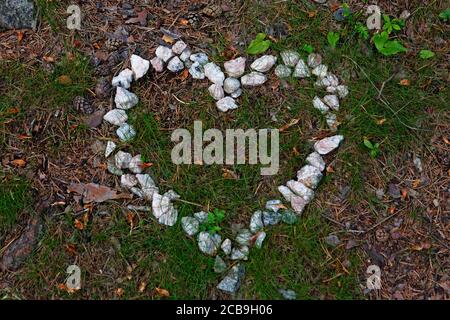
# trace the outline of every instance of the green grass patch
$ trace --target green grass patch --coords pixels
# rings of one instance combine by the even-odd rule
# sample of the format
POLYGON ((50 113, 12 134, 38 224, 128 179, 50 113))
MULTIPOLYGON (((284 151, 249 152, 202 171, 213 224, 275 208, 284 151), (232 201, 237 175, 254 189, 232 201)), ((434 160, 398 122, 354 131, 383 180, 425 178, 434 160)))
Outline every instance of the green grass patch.
POLYGON ((31 203, 31 197, 28 183, 22 179, 17 177, 5 176, 0 178, 0 232, 5 233, 13 227, 17 221, 18 218, 24 209, 28 208, 31 203))

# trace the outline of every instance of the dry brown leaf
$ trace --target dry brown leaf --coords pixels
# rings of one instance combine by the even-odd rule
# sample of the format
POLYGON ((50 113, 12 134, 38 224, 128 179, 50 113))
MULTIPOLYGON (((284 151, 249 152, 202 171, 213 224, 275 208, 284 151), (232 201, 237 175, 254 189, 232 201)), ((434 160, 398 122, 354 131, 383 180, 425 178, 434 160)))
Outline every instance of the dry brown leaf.
POLYGON ((23 134, 22 135, 18 135, 17 138, 21 140, 27 140, 32 138, 32 136, 23 134))
POLYGON ((75 219, 74 224, 75 228, 81 231, 82 229, 83 231, 85 226, 83 222, 78 219, 75 219))
POLYGON ((283 126, 279 129, 279 132, 281 132, 285 131, 291 127, 297 124, 300 120, 299 118, 294 119, 296 118, 293 119, 287 124, 283 126))
POLYGON ((18 114, 20 111, 21 110, 17 107, 14 107, 7 109, 7 113, 10 114, 18 114))
POLYGON ((92 183, 87 184, 81 183, 73 183, 69 185, 68 190, 69 193, 74 192, 78 194, 83 196, 83 202, 86 203, 96 202, 99 203, 104 202, 109 200, 120 199, 130 199, 133 197, 129 194, 118 194, 117 191, 105 186, 100 185, 92 183))
POLYGON ((122 288, 117 288, 115 291, 116 296, 118 297, 122 297, 124 293, 124 289, 122 288))
POLYGON ((187 26, 189 24, 189 20, 182 18, 179 20, 180 25, 185 26, 187 26))
POLYGON ((395 212, 395 207, 390 207, 389 209, 388 207, 388 211, 390 214, 394 214, 395 212))
POLYGON ((142 293, 146 290, 147 286, 147 283, 143 281, 141 282, 140 283, 138 289, 139 292, 142 293))
POLYGON ((412 182, 412 187, 415 189, 419 187, 421 183, 421 180, 419 179, 417 179, 412 182))
POLYGON ((410 86, 410 80, 408 79, 403 79, 400 81, 400 85, 405 86, 410 86))
POLYGON ((332 165, 328 165, 326 169, 327 173, 334 173, 335 171, 332 165))
POLYGON ((443 137, 444 144, 445 143, 448 145, 450 145, 450 141, 445 137, 443 137))
POLYGON ((160 297, 169 297, 170 295, 169 291, 165 289, 160 288, 156 287, 158 288, 155 288, 155 293, 160 297))
POLYGON ((162 40, 166 42, 166 43, 173 44, 175 41, 175 39, 170 36, 166 34, 164 34, 162 38, 162 40))
POLYGON ((384 118, 376 121, 377 125, 383 125, 386 121, 387 119, 384 118))
POLYGON ((181 72, 180 76, 180 80, 182 81, 184 81, 188 78, 189 74, 189 69, 185 69, 181 72))
POLYGON ((239 177, 234 171, 224 168, 222 169, 223 173, 223 177, 224 179, 233 180, 238 180, 239 178, 239 177))
POLYGON ((65 75, 61 75, 61 76, 57 78, 57 82, 60 84, 64 85, 68 85, 72 84, 72 80, 69 76, 65 75))
POLYGON ((408 194, 408 190, 406 189, 402 189, 401 192, 401 196, 403 200, 406 200, 408 194))
POLYGON ((77 250, 75 245, 73 244, 66 244, 65 249, 66 247, 67 252, 71 254, 72 255, 76 256, 77 254, 77 250))
POLYGON ((22 159, 16 159, 10 162, 12 163, 12 164, 17 167, 22 168, 26 166, 26 161, 22 159))
POLYGON ((142 11, 137 13, 137 17, 134 17, 129 19, 125 21, 125 24, 135 24, 139 23, 142 26, 146 26, 147 24, 147 12, 146 10, 142 10, 142 11))
POLYGON ((313 18, 317 15, 317 11, 310 11, 309 10, 308 15, 309 18, 313 18))
POLYGON ((52 56, 45 56, 44 55, 43 60, 48 63, 53 63, 55 62, 55 58, 52 56))
POLYGON ((24 32, 22 31, 18 31, 17 33, 17 37, 18 43, 21 43, 23 39, 24 35, 24 32))

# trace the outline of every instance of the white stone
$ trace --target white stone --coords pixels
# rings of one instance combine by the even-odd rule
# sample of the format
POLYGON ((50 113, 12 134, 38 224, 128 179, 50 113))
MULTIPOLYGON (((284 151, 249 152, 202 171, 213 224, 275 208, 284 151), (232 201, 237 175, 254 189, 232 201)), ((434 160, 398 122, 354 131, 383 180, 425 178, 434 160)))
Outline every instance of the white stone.
POLYGON ((280 78, 287 78, 291 76, 292 72, 292 71, 288 66, 279 64, 275 69, 275 75, 280 78))
POLYGON ((328 113, 327 113, 325 117, 326 119, 327 124, 330 129, 334 131, 337 130, 338 125, 337 118, 336 114, 330 112, 328 113))
POLYGON ((194 213, 194 217, 198 220, 200 224, 207 222, 208 218, 208 213, 203 211, 198 212, 194 213))
POLYGON ((130 171, 136 174, 138 174, 142 173, 143 169, 143 164, 140 153, 132 158, 130 162, 129 169, 130 171))
POLYGON ((136 178, 133 174, 125 174, 121 176, 121 182, 120 182, 122 187, 129 188, 129 189, 136 186, 138 184, 138 180, 136 178))
POLYGON ((108 141, 106 145, 105 152, 105 158, 107 158, 113 153, 117 146, 113 141, 108 141))
POLYGON ((221 245, 221 247, 222 251, 226 254, 224 255, 229 255, 231 253, 232 247, 232 243, 230 239, 225 239, 221 245))
MULTIPOLYGON (((329 93, 333 94, 337 93, 337 88, 332 86, 327 86, 326 91, 329 93)), ((318 81, 320 81, 324 80, 322 79, 320 80, 318 81)))
POLYGON ((290 203, 292 208, 295 212, 295 213, 300 214, 303 212, 307 204, 305 200, 302 197, 298 196, 293 196, 290 203))
POLYGON ((336 87, 336 90, 338 94, 341 99, 345 98, 348 94, 349 93, 348 88, 348 87, 344 85, 340 85, 336 87))
POLYGON ((190 75, 195 79, 202 80, 206 77, 205 76, 203 65, 202 67, 199 62, 195 62, 190 66, 189 71, 190 75))
POLYGON ((311 165, 315 167, 321 171, 322 172, 325 170, 326 166, 325 162, 319 153, 315 152, 312 153, 307 156, 306 161, 306 162, 311 165))
POLYGON ((205 64, 204 69, 205 75, 209 80, 215 84, 218 84, 222 86, 225 79, 225 75, 224 74, 219 66, 212 62, 205 64))
POLYGON ((307 187, 302 183, 294 180, 289 180, 286 185, 297 195, 301 197, 308 203, 312 201, 314 197, 314 191, 307 187))
POLYGON ((303 78, 310 77, 311 74, 309 69, 303 59, 300 59, 295 67, 294 71, 293 76, 297 78, 303 78))
POLYGON ((339 85, 339 80, 337 76, 329 72, 325 78, 330 82, 329 86, 336 87, 339 85))
POLYGON ((249 250, 250 249, 246 246, 242 246, 241 248, 233 248, 231 252, 231 257, 230 255, 231 260, 248 260, 249 250))
POLYGON ((245 70, 246 60, 246 58, 242 57, 240 57, 233 60, 228 61, 224 63, 224 67, 227 74, 231 77, 239 78, 240 77, 244 74, 245 70))
POLYGON ((193 62, 197 62, 201 65, 203 66, 207 64, 209 61, 209 60, 208 56, 204 53, 195 53, 190 56, 190 60, 193 62))
POLYGON ((223 112, 227 112, 228 110, 232 110, 238 108, 238 106, 233 98, 229 97, 225 97, 220 100, 216 102, 216 105, 219 110, 223 112))
POLYGON ((128 119, 128 117, 125 111, 120 109, 113 109, 104 115, 103 119, 111 124, 119 126, 125 123, 128 119))
POLYGON ((338 111, 340 106, 338 97, 335 95, 326 95, 323 99, 323 100, 330 108, 335 110, 338 111))
POLYGON ((241 85, 239 80, 235 78, 231 77, 229 77, 225 79, 224 84, 224 91, 229 94, 231 94, 239 89, 241 85))
POLYGON ((168 62, 173 56, 174 55, 171 49, 165 46, 159 46, 156 50, 155 55, 159 58, 164 62, 168 62))
POLYGON ((179 59, 180 58, 176 56, 170 60, 167 66, 167 69, 172 72, 177 73, 183 70, 184 69, 184 65, 182 61, 179 59))
POLYGON ((130 59, 132 71, 133 71, 135 80, 137 80, 143 77, 148 72, 150 65, 150 61, 146 60, 139 56, 133 54, 130 59))
POLYGON ((328 70, 328 67, 325 65, 321 64, 312 70, 312 74, 313 74, 320 78, 324 78, 327 74, 328 70))
POLYGON ((191 55, 192 54, 190 49, 188 48, 186 48, 180 55, 180 60, 182 60, 184 62, 188 61, 191 55))
POLYGON ((265 205, 265 208, 268 210, 272 211, 277 212, 281 209, 285 207, 283 205, 281 201, 282 200, 275 199, 277 200, 268 200, 265 205))
POLYGON ((315 86, 320 87, 318 88, 325 87, 330 87, 331 83, 329 79, 326 77, 318 79, 315 83, 315 86))
POLYGON ((299 61, 300 60, 300 56, 299 53, 293 50, 288 50, 281 52, 281 54, 280 54, 284 64, 285 65, 289 67, 295 67, 299 61))
POLYGON ((236 99, 241 96, 243 91, 242 90, 241 88, 240 88, 235 91, 236 92, 231 93, 231 97, 235 99, 236 99))
POLYGON ((116 133, 121 141, 123 142, 127 142, 131 140, 136 136, 136 132, 133 126, 132 126, 127 123, 123 123, 116 131, 116 133))
POLYGON ((222 86, 218 84, 212 84, 208 89, 208 90, 210 94, 214 99, 218 101, 224 98, 224 90, 222 86))
POLYGON ((198 240, 198 244, 200 251, 208 255, 214 256, 217 252, 218 247, 219 247, 221 242, 221 238, 220 235, 216 234, 213 235, 208 232, 203 231, 199 233, 197 240, 198 240))
POLYGON ((132 156, 130 153, 127 153, 122 151, 118 151, 115 156, 115 164, 117 168, 122 169, 127 169, 131 160, 132 156))
POLYGON ((181 220, 181 224, 183 229, 188 236, 193 236, 197 234, 199 229, 199 224, 198 220, 193 217, 183 217, 181 220))
POLYGON ((142 190, 141 189, 136 187, 132 187, 131 189, 130 187, 130 191, 139 198, 144 198, 144 194, 142 190))
POLYGON ((329 108, 320 98, 316 96, 313 100, 313 106, 324 114, 328 112, 329 110, 329 108))
POLYGON ((323 175, 319 169, 311 165, 306 165, 300 169, 297 173, 297 180, 302 183, 307 187, 311 189, 315 189, 317 187, 321 180, 323 175))
POLYGON ((137 178, 140 185, 142 189, 145 189, 156 188, 156 184, 149 174, 136 174, 136 178, 137 178))
POLYGON ((270 70, 275 64, 277 60, 277 57, 270 55, 264 55, 253 62, 250 67, 254 70, 260 72, 266 72, 270 70))
POLYGON ((339 147, 340 143, 345 139, 342 135, 336 135, 334 136, 325 138, 315 143, 314 146, 315 151, 322 155, 326 155, 334 150, 339 147))
POLYGON ((290 202, 293 196, 295 195, 288 187, 284 186, 279 186, 278 189, 281 194, 282 194, 286 201, 290 202))
POLYGON ((321 64, 322 62, 322 58, 320 54, 312 53, 308 56, 308 66, 311 68, 315 68, 321 64))
POLYGON ((260 248, 262 248, 262 245, 267 235, 266 232, 262 231, 260 233, 259 231, 256 237, 255 243, 255 247, 260 248))
POLYGON ((133 80, 133 71, 127 68, 127 69, 121 71, 117 76, 112 79, 112 85, 115 87, 122 87, 126 89, 130 88, 132 80, 133 80))
POLYGON ((138 104, 139 100, 136 94, 133 93, 121 87, 117 87, 117 89, 115 99, 116 108, 126 110, 130 109, 136 105, 138 104))
POLYGON ((259 72, 252 72, 243 76, 242 75, 241 82, 243 86, 245 86, 249 87, 258 86, 263 84, 267 81, 267 77, 263 74, 259 72))
POLYGON ((183 41, 182 40, 178 40, 172 47, 172 50, 174 54, 178 55, 182 54, 183 51, 187 48, 187 44, 183 41))
POLYGON ((173 226, 176 223, 178 215, 178 211, 176 210, 171 202, 176 195, 171 190, 163 195, 161 195, 158 193, 154 192, 152 199, 152 212, 155 217, 158 221, 161 224, 169 226, 173 226))
POLYGON ((123 171, 116 166, 115 163, 115 159, 111 157, 112 158, 107 159, 107 169, 111 174, 119 176, 123 175, 123 171))
POLYGON ((163 60, 158 57, 154 57, 150 62, 153 68, 156 72, 162 72, 164 69, 164 64, 163 60))
POLYGON ((260 211, 255 211, 251 217, 250 222, 250 231, 254 233, 258 232, 260 230, 264 227, 262 220, 262 212, 260 211))
POLYGON ((251 239, 253 235, 248 229, 244 229, 239 231, 236 237, 235 241, 241 245, 246 246, 248 246, 250 243, 251 239))

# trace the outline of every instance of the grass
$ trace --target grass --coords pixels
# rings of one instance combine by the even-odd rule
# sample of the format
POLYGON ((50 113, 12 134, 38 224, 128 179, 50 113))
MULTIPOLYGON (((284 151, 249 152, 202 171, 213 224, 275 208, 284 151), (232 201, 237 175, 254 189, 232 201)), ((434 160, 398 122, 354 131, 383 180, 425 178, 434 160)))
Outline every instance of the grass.
POLYGON ((23 213, 23 210, 29 208, 31 204, 31 197, 29 193, 29 187, 28 183, 19 177, 7 175, 7 176, 0 177, 1 181, 0 186, 0 232, 2 235, 7 233, 15 224, 18 220, 19 216, 23 213))

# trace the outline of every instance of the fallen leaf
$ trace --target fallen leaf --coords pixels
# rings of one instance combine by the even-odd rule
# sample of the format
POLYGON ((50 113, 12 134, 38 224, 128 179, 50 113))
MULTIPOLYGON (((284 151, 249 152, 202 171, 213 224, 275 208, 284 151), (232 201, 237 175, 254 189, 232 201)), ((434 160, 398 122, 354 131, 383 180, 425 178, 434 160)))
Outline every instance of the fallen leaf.
POLYGON ((189 71, 188 69, 184 69, 181 73, 180 75, 180 79, 181 81, 185 81, 188 77, 189 75, 189 71))
POLYGON ((317 15, 317 11, 310 11, 309 10, 308 15, 309 18, 313 18, 317 15))
POLYGON ((295 156, 299 156, 300 154, 300 153, 295 146, 294 148, 293 146, 293 155, 295 156))
POLYGON ((18 43, 22 42, 24 36, 24 32, 22 31, 18 31, 17 33, 17 37, 18 43))
POLYGON ((81 231, 82 229, 83 231, 85 226, 83 222, 78 219, 75 219, 74 224, 75 228, 81 231))
POLYGON ((65 75, 61 75, 61 76, 57 78, 57 82, 60 84, 65 85, 70 85, 72 83, 72 79, 69 76, 65 75))
POLYGON ((233 180, 238 180, 239 178, 239 177, 236 173, 231 170, 224 168, 222 169, 223 173, 223 177, 224 179, 233 180))
POLYGON ((76 246, 73 244, 67 244, 65 248, 66 248, 67 252, 74 256, 78 255, 77 254, 76 246))
POLYGON ((128 212, 126 218, 128 223, 131 227, 132 229, 134 226, 134 220, 135 216, 132 212, 128 212))
POLYGON ((10 162, 12 163, 12 164, 17 167, 21 168, 25 167, 26 163, 26 161, 22 159, 16 159, 10 162))
POLYGON ((390 214, 394 214, 395 210, 395 207, 390 207, 389 209, 388 207, 388 211, 390 214))
POLYGON ((122 288, 117 288, 115 291, 116 296, 121 297, 122 297, 124 293, 124 289, 122 288))
POLYGON ((74 192, 78 194, 83 196, 83 202, 86 203, 96 202, 99 203, 104 202, 109 200, 120 199, 132 199, 132 195, 128 194, 118 194, 117 191, 105 186, 100 185, 92 183, 87 184, 81 183, 73 183, 69 185, 68 190, 69 193, 74 192))
POLYGON ((419 243, 421 244, 416 244, 412 246, 412 250, 417 251, 427 250, 431 248, 431 244, 429 242, 425 241, 423 242, 419 243))
POLYGON ((146 290, 147 284, 147 283, 143 281, 141 282, 140 283, 138 289, 139 292, 142 293, 146 290))
POLYGON ((173 44, 175 41, 175 39, 166 34, 164 34, 162 38, 162 40, 166 42, 166 43, 173 44))
POLYGON ((295 119, 295 118, 293 119, 287 124, 283 126, 279 129, 279 132, 281 132, 285 131, 291 127, 297 124, 300 120, 299 118, 295 119))
POLYGON ((341 4, 338 2, 333 2, 335 3, 331 3, 330 6, 330 10, 333 12, 337 10, 341 7, 341 4))
POLYGON ((10 114, 18 114, 20 111, 21 110, 17 107, 14 107, 7 109, 7 113, 10 114))
POLYGON ((407 189, 402 189, 401 192, 401 196, 403 200, 406 200, 408 193, 407 189))
POLYGON ((400 81, 400 85, 405 86, 410 86, 410 80, 408 79, 403 79, 400 81))
POLYGON ((147 24, 147 11, 145 10, 141 10, 143 11, 138 12, 136 17, 131 18, 126 21, 125 20, 125 24, 135 24, 139 23, 142 26, 146 26, 147 24))
POLYGON ((419 179, 417 179, 412 182, 412 187, 415 189, 419 187, 421 183, 421 180, 419 179))
POLYGON ((182 18, 179 20, 180 25, 185 26, 187 26, 189 24, 189 20, 182 18))
POLYGON ((448 145, 450 145, 450 141, 445 137, 443 137, 444 144, 445 143, 448 145))
POLYGON ((17 138, 21 140, 27 140, 32 138, 32 136, 23 134, 22 135, 18 135, 17 138))
POLYGON ((170 295, 169 291, 168 291, 165 289, 159 288, 155 288, 156 295, 160 296, 161 297, 169 297, 170 295))
POLYGON ((383 125, 386 121, 386 119, 384 118, 376 121, 377 125, 383 125))
POLYGON ((45 56, 44 55, 43 60, 48 63, 53 63, 55 62, 55 58, 51 56, 45 56))
POLYGON ((332 165, 328 165, 326 169, 327 173, 334 173, 335 171, 332 165))

